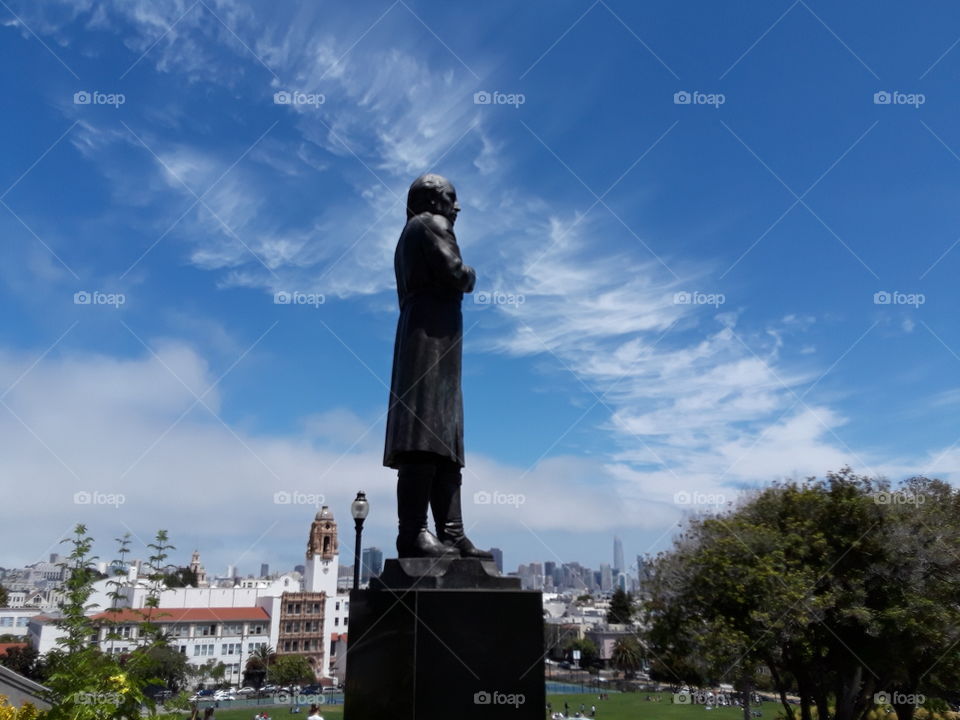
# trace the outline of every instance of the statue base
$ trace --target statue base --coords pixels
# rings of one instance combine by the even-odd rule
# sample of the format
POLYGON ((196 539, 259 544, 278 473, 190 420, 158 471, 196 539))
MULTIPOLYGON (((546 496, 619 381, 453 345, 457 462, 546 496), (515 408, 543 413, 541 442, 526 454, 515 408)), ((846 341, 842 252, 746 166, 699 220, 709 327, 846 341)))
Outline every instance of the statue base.
POLYGON ((542 720, 545 708, 544 635, 541 592, 519 590, 519 579, 500 577, 492 563, 471 559, 438 560, 407 559, 386 561, 383 575, 371 580, 371 589, 352 591, 349 617, 344 720, 420 720, 481 719, 542 720))
POLYGON ((505 577, 500 574, 494 562, 470 558, 405 558, 386 560, 381 576, 370 578, 370 589, 474 589, 497 590, 521 590, 521 580, 517 577, 505 577))

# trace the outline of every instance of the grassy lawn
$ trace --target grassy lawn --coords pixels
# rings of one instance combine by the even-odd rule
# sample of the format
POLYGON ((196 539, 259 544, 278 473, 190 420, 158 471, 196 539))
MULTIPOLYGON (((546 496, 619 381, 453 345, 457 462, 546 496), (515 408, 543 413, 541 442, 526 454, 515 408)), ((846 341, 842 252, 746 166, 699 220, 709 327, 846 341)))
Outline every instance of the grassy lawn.
MULTIPOLYGON (((600 701, 595 694, 548 694, 548 701, 552 703, 553 711, 562 711, 565 699, 569 704, 571 717, 583 703, 588 714, 591 704, 597 705, 597 718, 604 720, 742 720, 742 711, 738 708, 721 708, 709 711, 699 705, 676 705, 671 703, 671 695, 665 692, 660 703, 644 701, 648 693, 636 693, 610 694, 609 699, 600 701)), ((226 709, 222 708, 216 711, 214 720, 252 720, 257 708, 226 709)), ((300 715, 290 714, 288 707, 279 706, 268 709, 273 720, 305 720, 307 707, 303 709, 300 715)), ((321 713, 325 720, 343 719, 343 705, 331 705, 321 708, 321 713)), ((760 708, 763 712, 763 720, 774 720, 780 708, 776 703, 764 703, 760 708)))
MULTIPOLYGON (((301 708, 301 714, 291 714, 288 706, 280 706, 272 707, 262 706, 259 710, 255 707, 231 709, 218 708, 214 716, 215 720, 252 720, 257 711, 268 710, 272 720, 289 720, 293 719, 306 720, 308 707, 301 708)), ((343 704, 322 707, 321 714, 324 720, 329 720, 333 718, 339 720, 343 718, 343 704)))
MULTIPOLYGON (((597 700, 596 694, 568 694, 548 695, 548 702, 552 703, 553 712, 563 711, 563 702, 568 701, 571 717, 575 714, 583 703, 588 716, 591 705, 596 705, 597 709, 596 717, 605 720, 742 720, 743 714, 740 708, 721 708, 708 711, 701 705, 676 705, 671 702, 671 694, 663 692, 661 702, 648 702, 644 699, 649 695, 654 698, 657 694, 641 693, 611 693, 607 700, 597 700)), ((777 708, 773 703, 766 703, 760 708, 764 714, 760 720, 774 720, 777 708)))

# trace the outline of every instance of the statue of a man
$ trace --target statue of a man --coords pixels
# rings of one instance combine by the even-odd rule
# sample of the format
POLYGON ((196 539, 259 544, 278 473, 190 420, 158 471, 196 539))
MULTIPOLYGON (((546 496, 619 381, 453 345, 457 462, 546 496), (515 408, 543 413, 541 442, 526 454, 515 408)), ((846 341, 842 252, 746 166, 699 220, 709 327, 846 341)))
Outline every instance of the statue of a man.
POLYGON ((464 460, 461 376, 462 353, 462 296, 474 290, 475 271, 464 263, 452 228, 460 209, 453 184, 439 175, 427 174, 412 182, 407 197, 407 221, 395 251, 395 270, 400 311, 395 342, 384 460, 384 465, 398 470, 397 490, 399 525, 397 548, 399 557, 467 557, 491 559, 493 554, 476 548, 464 534, 460 492, 464 460), (427 508, 432 508, 437 534, 428 531, 427 508))

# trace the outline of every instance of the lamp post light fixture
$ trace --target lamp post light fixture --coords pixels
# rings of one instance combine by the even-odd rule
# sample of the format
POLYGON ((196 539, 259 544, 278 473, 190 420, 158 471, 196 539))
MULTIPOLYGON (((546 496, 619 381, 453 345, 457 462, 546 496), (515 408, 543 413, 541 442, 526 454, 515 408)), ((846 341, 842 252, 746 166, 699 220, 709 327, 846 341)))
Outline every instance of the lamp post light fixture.
POLYGON ((369 504, 363 491, 360 491, 351 505, 351 513, 354 519, 356 533, 354 566, 353 589, 357 590, 359 586, 361 555, 361 545, 362 527, 369 511, 369 504))

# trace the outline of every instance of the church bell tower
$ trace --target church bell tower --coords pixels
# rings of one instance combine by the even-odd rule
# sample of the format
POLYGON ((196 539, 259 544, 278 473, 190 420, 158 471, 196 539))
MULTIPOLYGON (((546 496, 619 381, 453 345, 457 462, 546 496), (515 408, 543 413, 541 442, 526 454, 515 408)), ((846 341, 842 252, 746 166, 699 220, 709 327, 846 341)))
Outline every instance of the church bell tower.
POLYGON ((337 524, 328 506, 323 506, 316 515, 310 530, 305 559, 305 572, 303 588, 304 592, 325 592, 329 598, 336 595, 339 566, 339 557, 337 524))

